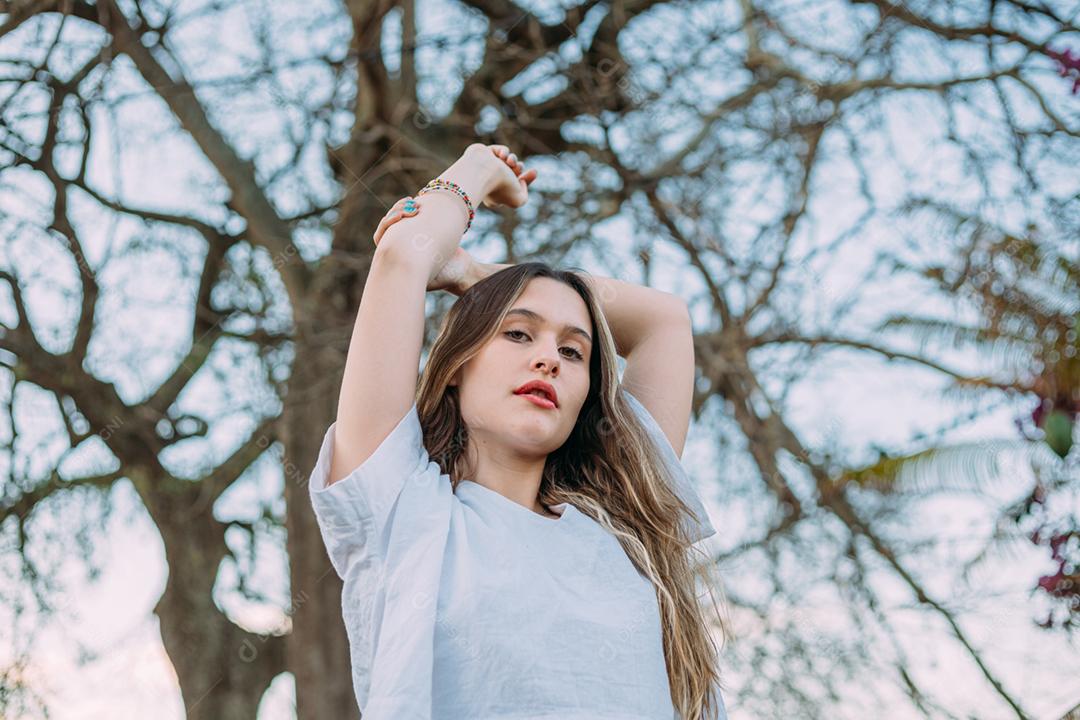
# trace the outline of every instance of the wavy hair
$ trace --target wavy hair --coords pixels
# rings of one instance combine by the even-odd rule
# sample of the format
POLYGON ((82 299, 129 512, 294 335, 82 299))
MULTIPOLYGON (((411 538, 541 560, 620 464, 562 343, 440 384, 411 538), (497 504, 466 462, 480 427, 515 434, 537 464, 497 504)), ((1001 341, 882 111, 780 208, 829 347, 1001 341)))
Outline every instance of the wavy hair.
POLYGON ((681 520, 690 510, 672 490, 661 455, 627 401, 619 383, 616 348, 610 329, 582 273, 554 268, 543 262, 524 262, 499 271, 472 285, 451 307, 434 342, 419 381, 417 408, 428 454, 450 478, 454 489, 465 475, 468 429, 461 418, 458 388, 449 384, 457 371, 495 335, 506 314, 531 279, 544 276, 564 283, 580 294, 590 313, 594 346, 589 365, 590 387, 574 427, 564 444, 546 457, 538 498, 546 506, 568 501, 618 538, 632 564, 654 585, 660 610, 665 657, 673 703, 683 720, 711 720, 717 716, 718 704, 713 694, 720 686, 718 652, 697 592, 697 580, 705 581, 722 644, 728 631, 713 590, 722 590, 713 565, 703 556, 695 563, 692 545, 681 520))

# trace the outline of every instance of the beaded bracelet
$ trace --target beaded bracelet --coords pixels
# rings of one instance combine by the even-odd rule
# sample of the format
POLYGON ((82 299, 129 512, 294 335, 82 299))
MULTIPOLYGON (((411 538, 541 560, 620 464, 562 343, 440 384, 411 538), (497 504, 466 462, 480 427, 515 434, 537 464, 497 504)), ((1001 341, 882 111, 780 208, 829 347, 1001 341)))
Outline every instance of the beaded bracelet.
POLYGON ((417 193, 417 197, 426 193, 438 190, 444 190, 452 192, 459 196, 465 203, 468 213, 468 221, 465 229, 462 233, 467 232, 475 215, 472 203, 467 195, 461 187, 455 183, 450 181, 437 178, 432 180, 419 191, 417 193))

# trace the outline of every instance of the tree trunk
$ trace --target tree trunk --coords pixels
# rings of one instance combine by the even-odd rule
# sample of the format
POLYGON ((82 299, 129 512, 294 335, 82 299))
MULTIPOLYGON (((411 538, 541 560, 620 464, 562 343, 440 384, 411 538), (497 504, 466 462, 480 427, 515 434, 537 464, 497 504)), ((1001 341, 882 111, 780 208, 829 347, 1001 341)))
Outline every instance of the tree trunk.
POLYGON ((297 332, 296 357, 305 359, 294 366, 285 403, 281 436, 286 449, 284 465, 290 571, 292 631, 287 640, 290 670, 295 674, 297 718, 359 719, 360 715, 351 679, 348 640, 342 618, 342 582, 330 563, 309 498, 309 479, 326 429, 335 416, 344 356, 342 341, 347 345, 353 319, 340 309, 345 303, 326 298, 312 305, 323 310, 309 314, 313 327, 297 332))
POLYGON ((145 499, 164 541, 169 571, 166 589, 153 610, 159 619, 162 641, 176 671, 188 720, 254 720, 259 702, 273 678, 285 669, 282 637, 255 635, 234 624, 214 603, 212 591, 221 561, 228 551, 224 541, 224 525, 215 519, 210 511, 190 512, 199 507, 201 487, 193 482, 188 492, 179 497, 166 498, 156 494, 145 499))

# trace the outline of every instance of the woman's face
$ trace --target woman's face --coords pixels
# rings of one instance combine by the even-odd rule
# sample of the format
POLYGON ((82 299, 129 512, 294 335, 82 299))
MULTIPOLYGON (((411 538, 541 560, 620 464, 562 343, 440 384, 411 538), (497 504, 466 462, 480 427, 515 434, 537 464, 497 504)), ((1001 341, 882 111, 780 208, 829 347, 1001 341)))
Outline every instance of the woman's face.
POLYGON ((496 333, 459 371, 451 385, 458 385, 462 417, 469 430, 470 438, 479 443, 492 444, 523 456, 545 456, 560 447, 570 435, 589 391, 592 326, 586 304, 574 289, 559 281, 544 277, 532 278, 514 302, 496 333), (557 396, 555 409, 543 407, 514 390, 534 379, 550 384, 557 396))

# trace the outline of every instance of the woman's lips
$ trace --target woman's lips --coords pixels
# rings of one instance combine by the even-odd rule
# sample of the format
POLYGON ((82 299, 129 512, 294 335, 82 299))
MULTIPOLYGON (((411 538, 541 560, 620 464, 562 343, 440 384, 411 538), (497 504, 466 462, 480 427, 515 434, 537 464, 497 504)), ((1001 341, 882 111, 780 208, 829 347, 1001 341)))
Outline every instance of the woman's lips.
POLYGON ((556 407, 554 403, 546 398, 529 393, 523 393, 518 395, 531 401, 538 406, 553 410, 556 407))

